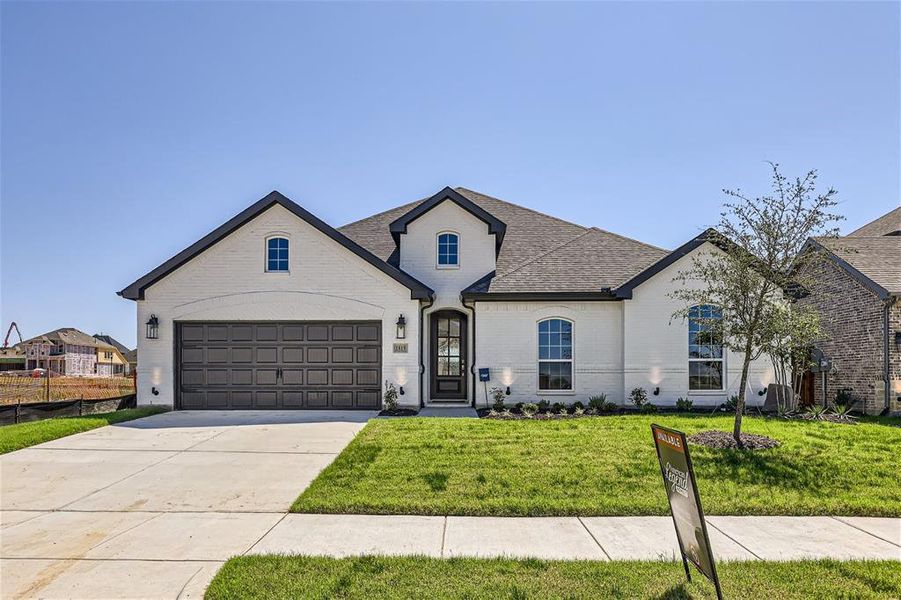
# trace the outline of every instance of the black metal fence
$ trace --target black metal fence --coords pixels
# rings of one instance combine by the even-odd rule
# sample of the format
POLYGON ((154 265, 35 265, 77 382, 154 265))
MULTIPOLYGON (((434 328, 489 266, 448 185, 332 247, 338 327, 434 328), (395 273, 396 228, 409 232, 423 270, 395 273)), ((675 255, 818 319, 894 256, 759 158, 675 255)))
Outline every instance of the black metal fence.
POLYGON ((0 425, 6 425, 40 420, 57 417, 79 416, 110 412, 123 409, 136 407, 136 397, 133 393, 121 397, 90 400, 85 399, 47 402, 0 405, 0 425))

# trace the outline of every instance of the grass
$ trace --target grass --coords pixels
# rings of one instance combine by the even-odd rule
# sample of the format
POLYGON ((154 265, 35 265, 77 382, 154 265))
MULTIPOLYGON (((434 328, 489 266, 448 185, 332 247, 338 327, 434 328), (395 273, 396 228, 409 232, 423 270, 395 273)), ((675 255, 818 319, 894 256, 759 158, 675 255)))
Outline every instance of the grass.
MULTIPOLYGON (((229 560, 214 578, 206 593, 207 600, 226 600, 248 598, 284 599, 307 598, 405 599, 410 598, 525 599, 550 598, 649 598, 660 599, 715 598, 713 585, 695 572, 691 583, 686 582, 681 562, 578 562, 496 559, 442 559, 414 557, 361 557, 340 559, 292 556, 244 556, 229 560)), ((741 562, 721 563, 718 567, 724 598, 766 598, 770 600, 821 598, 901 598, 901 570, 895 561, 870 562, 801 561, 797 562, 741 562)))
POLYGON ((157 405, 139 408, 127 409, 106 413, 75 417, 56 418, 4 426, 0 427, 0 454, 3 454, 70 435, 108 425, 144 417, 166 411, 157 405))
MULTIPOLYGON (((549 421, 512 421, 426 418, 372 420, 295 502, 291 511, 337 513, 528 516, 547 515, 669 515, 649 426, 653 421, 691 433, 707 429, 731 430, 731 417, 658 415, 613 417, 549 421)), ((751 453, 690 446, 704 510, 710 515, 827 515, 901 516, 901 490, 897 478, 897 450, 901 445, 901 420, 880 419, 854 425, 747 417, 743 431, 774 437, 783 443, 775 449, 751 453)))

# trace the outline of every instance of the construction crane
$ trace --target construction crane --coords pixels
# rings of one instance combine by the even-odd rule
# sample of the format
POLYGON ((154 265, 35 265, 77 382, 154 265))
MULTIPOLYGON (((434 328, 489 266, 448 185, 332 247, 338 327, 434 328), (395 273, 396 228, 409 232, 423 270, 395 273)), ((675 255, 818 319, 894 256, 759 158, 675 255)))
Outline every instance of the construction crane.
POLYGON ((11 324, 7 331, 6 335, 4 339, 2 348, 5 349, 9 347, 9 338, 14 328, 19 338, 19 343, 22 343, 23 341, 20 330, 15 322, 11 322, 11 324))

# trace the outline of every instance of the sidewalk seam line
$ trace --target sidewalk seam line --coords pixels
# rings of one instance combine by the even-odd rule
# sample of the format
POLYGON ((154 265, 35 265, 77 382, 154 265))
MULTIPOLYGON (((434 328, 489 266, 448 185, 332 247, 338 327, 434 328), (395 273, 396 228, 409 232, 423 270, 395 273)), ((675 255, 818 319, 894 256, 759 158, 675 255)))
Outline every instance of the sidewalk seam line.
POLYGON ((600 543, 584 522, 580 516, 576 516, 576 518, 591 538, 600 549, 609 561, 613 560, 609 554, 604 547, 600 543))
POLYGON ((249 552, 258 544, 279 524, 291 513, 286 512, 270 527, 255 541, 244 551, 241 554, 241 556, 245 556, 249 552))
POLYGON ((718 531, 723 535, 735 543, 740 547, 749 553, 753 556, 758 560, 763 560, 762 558, 745 546, 739 542, 734 538, 721 529, 714 523, 709 520, 710 519, 705 518, 705 522, 712 527, 718 531))
POLYGON ((180 600, 183 596, 185 590, 198 574, 202 571, 204 567, 200 566, 187 580, 179 591, 176 597, 176 600, 180 600))
MULTIPOLYGON (((157 513, 126 529, 112 536, 101 541, 89 548, 88 552, 90 552, 97 548, 118 537, 125 534, 142 525, 162 516, 165 513, 157 513)), ((144 512, 139 514, 145 514, 144 512)))
POLYGON ((445 514, 444 518, 442 534, 441 542, 440 555, 441 558, 444 558, 446 538, 447 527, 448 523, 448 516, 445 514))
POLYGON ((850 527, 867 534, 875 538, 890 544, 897 547, 901 548, 901 545, 881 537, 844 520, 840 517, 834 516, 830 516, 830 518, 850 527))

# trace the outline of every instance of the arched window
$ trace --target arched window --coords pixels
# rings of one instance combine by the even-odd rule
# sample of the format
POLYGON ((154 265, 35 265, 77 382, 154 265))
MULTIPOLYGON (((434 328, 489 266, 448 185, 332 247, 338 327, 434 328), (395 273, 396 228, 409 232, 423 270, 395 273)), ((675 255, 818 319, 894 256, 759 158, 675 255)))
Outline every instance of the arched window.
POLYGON ((689 373, 689 390, 694 391, 712 390, 717 391, 723 390, 725 378, 722 338, 717 331, 717 321, 722 319, 722 312, 719 307, 711 305, 699 305, 690 308, 689 313, 688 349, 689 373))
POLYGON ((437 264, 438 268, 453 268, 459 266, 459 237, 456 233, 448 232, 443 232, 438 234, 437 239, 437 264))
POLYGON ((558 318, 545 319, 538 323, 538 355, 539 391, 564 391, 573 389, 573 325, 570 321, 558 318))
POLYGON ((288 272, 289 268, 289 240, 282 237, 272 237, 267 239, 267 251, 266 272, 288 272))

